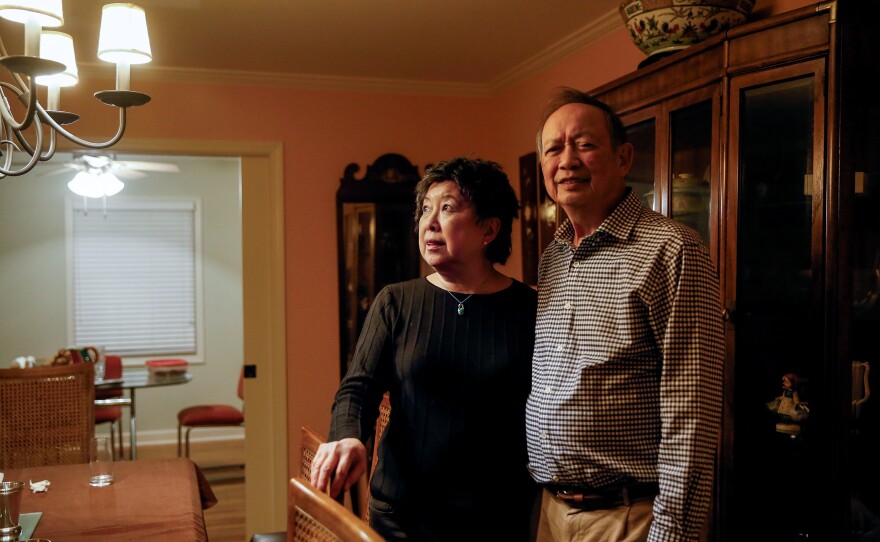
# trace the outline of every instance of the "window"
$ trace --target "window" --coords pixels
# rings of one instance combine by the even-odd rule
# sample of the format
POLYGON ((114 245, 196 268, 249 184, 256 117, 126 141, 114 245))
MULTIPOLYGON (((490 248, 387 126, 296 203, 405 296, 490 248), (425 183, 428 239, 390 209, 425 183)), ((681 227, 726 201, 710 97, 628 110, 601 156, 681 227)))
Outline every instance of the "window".
POLYGON ((203 349, 201 277, 201 238, 199 201, 192 199, 159 200, 114 198, 106 211, 86 211, 82 201, 73 201, 69 217, 70 279, 72 298, 72 344, 102 345, 106 352, 130 357, 137 356, 151 357, 168 355, 201 357, 203 349))

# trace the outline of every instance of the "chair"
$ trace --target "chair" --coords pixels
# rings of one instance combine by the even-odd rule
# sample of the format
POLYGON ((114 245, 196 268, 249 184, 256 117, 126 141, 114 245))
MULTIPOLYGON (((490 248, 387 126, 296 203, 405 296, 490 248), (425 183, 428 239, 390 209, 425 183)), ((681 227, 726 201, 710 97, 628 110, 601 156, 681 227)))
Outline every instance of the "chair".
POLYGON ((329 496, 319 491, 302 477, 298 476, 290 479, 289 488, 287 541, 292 542, 322 542, 326 541, 355 542, 380 542, 384 539, 357 516, 329 496))
MULTIPOLYGON (((185 441, 185 457, 190 458, 190 433, 193 428, 200 427, 236 427, 244 425, 244 416, 243 407, 240 409, 230 405, 222 404, 205 404, 187 407, 178 413, 178 457, 181 457, 182 429, 186 426, 185 441)), ((243 367, 238 379, 237 396, 244 401, 243 367)))
POLYGON ((372 439, 372 461, 367 482, 365 484, 366 488, 366 495, 361 497, 362 506, 360 516, 365 522, 369 522, 369 480, 375 471, 378 460, 378 446, 382 435, 390 419, 391 408, 389 392, 385 392, 379 407, 379 415, 376 421, 375 433, 372 439))
POLYGON ((379 408, 379 415, 376 422, 375 437, 374 435, 373 443, 372 464, 370 472, 371 473, 375 470, 378 459, 378 446, 382 435, 390 419, 391 408, 389 392, 385 392, 379 408))
MULTIPOLYGON (((301 426, 300 458, 300 469, 299 476, 306 480, 310 480, 311 474, 312 462, 319 446, 327 440, 309 426, 301 426)), ((364 473, 358 481, 350 488, 348 498, 344 496, 338 497, 336 500, 348 508, 353 513, 365 521, 368 521, 369 484, 368 473, 364 473)))
POLYGON ((327 440, 321 436, 312 428, 308 426, 301 426, 300 457, 300 470, 299 474, 303 479, 310 480, 312 462, 319 446, 327 440))
POLYGON ((81 463, 89 463, 89 443, 94 434, 94 368, 92 363, 76 363, 68 365, 17 369, 0 369, 0 469, 81 463))
MULTIPOLYGON (((110 423, 110 432, 113 457, 124 457, 123 435, 121 423, 122 415, 122 408, 118 406, 96 406, 94 411, 95 419, 95 426, 110 423), (116 452, 116 434, 118 430, 118 441, 119 453, 116 452)), ((114 355, 106 355, 104 379, 109 380, 122 378, 122 361, 120 356, 114 355)), ((123 389, 96 389, 95 394, 95 400, 121 398, 124 394, 123 389)))

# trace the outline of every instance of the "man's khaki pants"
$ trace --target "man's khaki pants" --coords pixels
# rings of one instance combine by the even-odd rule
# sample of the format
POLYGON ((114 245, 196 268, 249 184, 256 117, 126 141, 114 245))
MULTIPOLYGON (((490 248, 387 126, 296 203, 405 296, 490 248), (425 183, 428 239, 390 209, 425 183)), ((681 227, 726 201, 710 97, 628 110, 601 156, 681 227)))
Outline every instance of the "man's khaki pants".
POLYGON ((542 493, 537 542, 643 542, 647 540, 650 525, 653 519, 653 498, 635 501, 630 504, 609 509, 587 511, 571 506, 557 498, 545 488, 542 493))

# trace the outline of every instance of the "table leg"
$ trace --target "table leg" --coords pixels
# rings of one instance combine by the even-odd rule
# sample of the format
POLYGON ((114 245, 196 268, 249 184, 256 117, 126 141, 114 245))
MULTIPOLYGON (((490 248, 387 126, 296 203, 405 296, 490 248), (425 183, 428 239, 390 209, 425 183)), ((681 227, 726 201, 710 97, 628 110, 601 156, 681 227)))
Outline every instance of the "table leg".
POLYGON ((136 422, 135 393, 135 388, 129 388, 130 396, 130 454, 131 460, 137 460, 136 447, 136 422))

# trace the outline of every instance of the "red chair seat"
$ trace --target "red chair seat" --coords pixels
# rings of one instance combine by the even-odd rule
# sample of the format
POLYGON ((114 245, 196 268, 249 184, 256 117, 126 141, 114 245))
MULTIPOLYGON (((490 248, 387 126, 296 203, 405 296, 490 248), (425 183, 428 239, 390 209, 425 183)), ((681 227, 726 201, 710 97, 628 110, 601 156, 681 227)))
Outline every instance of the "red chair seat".
MULTIPOLYGON (((190 431, 196 427, 219 427, 240 426, 244 425, 244 407, 240 409, 230 405, 222 404, 204 404, 187 407, 178 412, 178 457, 182 455, 183 428, 186 427, 185 438, 185 457, 190 458, 190 431)), ((243 401, 244 397, 243 367, 239 375, 237 390, 238 397, 243 401)))
POLYGON ((189 407, 182 410, 178 413, 178 420, 181 425, 186 426, 228 426, 244 423, 244 415, 240 410, 232 406, 215 404, 213 405, 201 405, 189 407))
POLYGON ((95 423, 98 424, 110 422, 114 422, 120 418, 122 414, 121 408, 117 407, 98 407, 94 409, 95 423))

